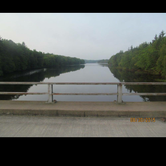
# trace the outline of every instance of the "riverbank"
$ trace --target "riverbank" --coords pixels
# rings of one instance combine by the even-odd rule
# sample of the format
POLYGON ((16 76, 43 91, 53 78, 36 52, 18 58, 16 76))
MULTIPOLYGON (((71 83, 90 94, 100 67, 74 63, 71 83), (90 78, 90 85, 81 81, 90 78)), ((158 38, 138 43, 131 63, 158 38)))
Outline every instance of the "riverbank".
POLYGON ((166 37, 164 31, 161 31, 158 38, 156 34, 155 36, 155 40, 151 40, 153 41, 149 43, 145 42, 134 48, 131 45, 131 48, 124 52, 122 51, 116 54, 111 56, 109 60, 109 65, 111 65, 113 67, 120 67, 132 70, 134 69, 138 71, 139 73, 146 72, 150 74, 155 74, 160 75, 164 78, 166 78, 166 46, 166 37))
POLYGON ((51 53, 45 53, 40 51, 32 50, 27 47, 23 41, 22 44, 13 42, 12 40, 2 39, 0 41, 0 62, 4 62, 0 65, 0 76, 4 76, 9 73, 22 71, 38 69, 43 68, 53 68, 57 67, 58 68, 62 66, 73 65, 80 64, 84 64, 85 62, 84 60, 79 58, 66 56, 62 55, 59 55, 51 53))

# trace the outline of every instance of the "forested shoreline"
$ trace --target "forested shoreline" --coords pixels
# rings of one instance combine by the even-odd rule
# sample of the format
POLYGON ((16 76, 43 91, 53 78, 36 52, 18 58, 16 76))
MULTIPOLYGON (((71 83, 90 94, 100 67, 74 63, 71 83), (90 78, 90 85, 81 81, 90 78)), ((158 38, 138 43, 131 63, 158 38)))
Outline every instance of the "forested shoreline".
POLYGON ((161 31, 161 32, 158 37, 156 34, 154 38, 150 43, 145 42, 134 48, 131 45, 131 48, 124 52, 122 51, 114 55, 110 58, 108 62, 110 67, 114 67, 125 70, 131 71, 137 73, 147 73, 159 75, 164 78, 166 78, 166 37, 164 31, 161 31))
POLYGON ((33 69, 46 68, 54 68, 62 66, 67 66, 72 65, 83 64, 86 62, 82 59, 80 59, 78 58, 65 56, 52 54, 53 53, 44 53, 40 51, 32 50, 30 50, 23 41, 22 44, 13 42, 12 40, 2 39, 0 36, 0 76, 2 76, 7 73, 12 73, 10 72, 29 70, 33 69))

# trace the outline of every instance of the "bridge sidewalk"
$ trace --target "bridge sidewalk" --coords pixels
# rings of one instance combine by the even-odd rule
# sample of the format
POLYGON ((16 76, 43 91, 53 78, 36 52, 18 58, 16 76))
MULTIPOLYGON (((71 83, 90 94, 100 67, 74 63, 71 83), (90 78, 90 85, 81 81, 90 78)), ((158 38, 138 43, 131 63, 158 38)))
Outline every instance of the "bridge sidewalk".
POLYGON ((166 117, 166 102, 128 102, 120 104, 118 104, 115 102, 65 102, 60 101, 56 103, 47 103, 44 101, 17 101, 1 100, 0 103, 0 114, 4 114, 23 115, 36 115, 67 116, 117 116, 138 117, 166 117))

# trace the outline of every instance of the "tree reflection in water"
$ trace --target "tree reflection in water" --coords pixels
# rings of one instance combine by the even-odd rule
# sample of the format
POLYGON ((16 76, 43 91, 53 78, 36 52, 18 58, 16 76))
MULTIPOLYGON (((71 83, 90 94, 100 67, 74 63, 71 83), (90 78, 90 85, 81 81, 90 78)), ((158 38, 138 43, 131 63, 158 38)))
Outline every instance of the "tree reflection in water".
MULTIPOLYGON (((113 68, 109 67, 110 71, 113 73, 114 77, 115 77, 121 82, 162 82, 158 80, 161 78, 160 77, 156 75, 144 74, 137 74, 123 70, 117 69, 118 68, 113 68)), ((164 85, 124 85, 127 90, 131 93, 162 93, 166 92, 166 86, 164 85)), ((139 96, 143 98, 143 101, 166 101, 166 96, 139 96)))
MULTIPOLYGON (((60 67, 56 68, 52 68, 46 69, 47 68, 34 70, 23 72, 17 72, 5 75, 4 77, 0 77, 0 81, 3 82, 41 82, 46 78, 54 77, 58 76, 63 73, 66 73, 72 71, 81 70, 79 69, 86 67, 83 65, 72 65, 74 66, 60 67)), ((28 89, 34 84, 30 85, 16 85, 12 84, 14 85, 0 85, 0 92, 28 92, 28 89)), ((0 100, 6 100, 17 99, 22 95, 0 95, 0 100)))

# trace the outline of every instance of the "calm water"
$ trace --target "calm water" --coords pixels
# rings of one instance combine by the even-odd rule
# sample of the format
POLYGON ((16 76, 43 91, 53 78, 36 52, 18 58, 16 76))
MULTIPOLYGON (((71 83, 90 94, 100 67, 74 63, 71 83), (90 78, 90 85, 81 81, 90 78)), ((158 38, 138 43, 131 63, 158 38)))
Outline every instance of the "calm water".
MULTIPOLYGON (((33 82, 118 82, 122 81, 129 82, 144 82, 155 81, 156 78, 148 75, 135 75, 131 73, 115 69, 111 69, 105 64, 89 63, 84 65, 76 66, 72 66, 55 69, 41 69, 13 74, 8 75, 5 77, 1 77, 0 81, 4 81, 33 82)), ((70 93, 68 92, 75 93, 117 93, 117 85, 53 85, 54 93, 70 93)), ((58 101, 108 101, 106 102, 117 100, 117 95, 96 95, 98 96, 90 95, 61 95, 55 96, 54 94, 54 98, 58 101)), ((46 85, 0 85, 0 91, 21 92, 47 92, 48 86, 46 85)), ((123 86, 123 93, 146 92, 166 92, 166 86, 133 86, 123 86)), ((47 101, 49 95, 11 95, 13 96, 5 95, 1 95, 0 100, 24 100, 43 101, 47 101)), ((149 101, 157 100, 161 101, 166 100, 166 97, 142 96, 123 96, 122 99, 124 101, 149 101)))

